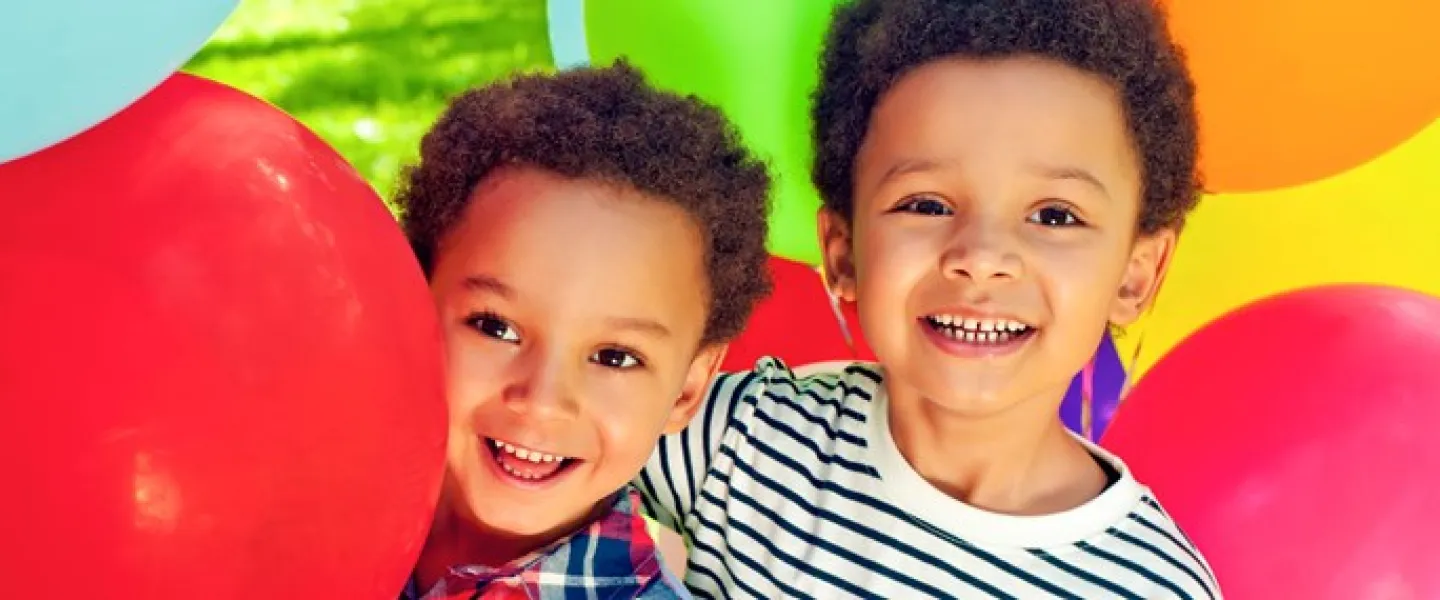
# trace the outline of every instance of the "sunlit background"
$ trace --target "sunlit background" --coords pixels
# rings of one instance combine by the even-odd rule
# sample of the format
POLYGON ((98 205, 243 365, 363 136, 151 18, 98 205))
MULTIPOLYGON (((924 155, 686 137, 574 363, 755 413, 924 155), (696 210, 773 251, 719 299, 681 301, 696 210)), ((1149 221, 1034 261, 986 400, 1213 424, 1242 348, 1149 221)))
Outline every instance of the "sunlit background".
POLYGON ((419 139, 452 95, 514 71, 550 68, 544 0, 244 0, 210 41, 186 66, 184 70, 221 81, 263 98, 299 119, 341 152, 388 201, 399 170, 416 156, 419 139))

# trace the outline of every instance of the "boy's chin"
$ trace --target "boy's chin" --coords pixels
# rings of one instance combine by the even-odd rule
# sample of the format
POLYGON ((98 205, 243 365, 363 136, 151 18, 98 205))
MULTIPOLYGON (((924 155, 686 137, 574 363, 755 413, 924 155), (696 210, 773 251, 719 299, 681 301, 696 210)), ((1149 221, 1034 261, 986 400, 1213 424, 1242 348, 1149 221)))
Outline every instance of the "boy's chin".
POLYGON ((549 503, 505 501, 491 497, 487 498, 476 498, 468 507, 472 522, 481 533, 509 538, 523 539, 530 538, 558 538, 572 532, 592 519, 600 502, 577 506, 559 506, 549 503))
POLYGON ((613 496, 593 487, 588 481, 574 481, 564 485, 541 489, 520 489, 494 479, 492 473, 485 473, 468 484, 458 499, 468 517, 483 532, 511 538, 558 537, 570 533, 592 520, 608 508, 613 496))
POLYGON ((909 373, 899 376, 909 382, 919 399, 946 414, 969 420, 984 420, 1010 414, 1021 406, 1031 404, 1028 400, 1040 395, 1037 390, 1029 393, 1015 385, 1016 379, 1008 373, 993 372, 989 373, 973 372, 945 369, 924 369, 925 373, 909 373))
POLYGON ((925 395, 924 400, 942 409, 944 413, 969 420, 981 420, 991 418, 1008 413, 1018 402, 1002 393, 992 390, 967 390, 963 391, 949 390, 944 394, 925 395))

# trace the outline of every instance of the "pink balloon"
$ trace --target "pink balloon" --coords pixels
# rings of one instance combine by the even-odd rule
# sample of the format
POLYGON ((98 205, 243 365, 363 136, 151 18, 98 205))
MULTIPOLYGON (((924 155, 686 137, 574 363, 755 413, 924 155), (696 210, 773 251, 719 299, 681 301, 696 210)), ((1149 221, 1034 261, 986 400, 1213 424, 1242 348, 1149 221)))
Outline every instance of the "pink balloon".
POLYGON ((1267 299, 1230 313, 1183 342, 1142 379, 1126 401, 1102 442, 1125 458, 1140 479, 1146 481, 1209 560, 1228 598, 1371 599, 1440 598, 1440 517, 1440 436, 1434 432, 1440 421, 1440 299, 1400 289, 1366 286, 1325 286, 1267 299))

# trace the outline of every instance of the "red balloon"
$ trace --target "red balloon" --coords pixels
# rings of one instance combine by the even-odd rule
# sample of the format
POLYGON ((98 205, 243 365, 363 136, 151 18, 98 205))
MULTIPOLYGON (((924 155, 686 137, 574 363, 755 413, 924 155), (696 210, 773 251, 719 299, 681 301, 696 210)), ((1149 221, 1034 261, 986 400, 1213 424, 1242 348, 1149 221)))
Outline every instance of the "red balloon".
POLYGON ((1140 479, 1147 482, 1209 560, 1228 598, 1380 599, 1440 598, 1440 556, 1433 547, 1440 534, 1440 439, 1434 432, 1440 409, 1440 298, 1393 288, 1349 285, 1312 288, 1268 299, 1240 309, 1205 327, 1174 349, 1141 380, 1125 402, 1102 443, 1125 458, 1140 479))
MULTIPOLYGON (((732 342, 721 369, 732 372, 752 368, 757 360, 764 356, 777 356, 793 367, 819 362, 856 359, 856 354, 845 334, 845 330, 818 271, 809 265, 773 256, 766 263, 773 283, 773 293, 757 306, 744 332, 732 342)), ((858 330, 851 328, 850 333, 858 336, 858 330)))
POLYGON ((0 449, 0 541, 0 577, 7 597, 74 599, 396 598, 424 539, 442 475, 445 423, 440 337, 432 301, 400 231, 372 190, 330 147, 282 112, 248 95, 205 79, 179 74, 112 119, 58 146, 0 166, 0 449))

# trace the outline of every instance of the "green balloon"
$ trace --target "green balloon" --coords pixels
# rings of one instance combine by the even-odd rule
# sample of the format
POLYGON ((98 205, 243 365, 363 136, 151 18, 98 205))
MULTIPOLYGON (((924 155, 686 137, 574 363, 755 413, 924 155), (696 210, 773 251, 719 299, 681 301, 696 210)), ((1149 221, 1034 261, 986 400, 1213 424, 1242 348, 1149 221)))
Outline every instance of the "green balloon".
POLYGON ((813 264, 820 259, 815 223, 819 200, 808 173, 813 155, 809 131, 809 98, 818 81, 818 58, 834 0, 588 0, 583 3, 585 32, 591 64, 608 64, 622 55, 643 71, 657 86, 697 96, 719 106, 736 125, 746 143, 770 164, 776 184, 768 244, 773 254, 813 264))

